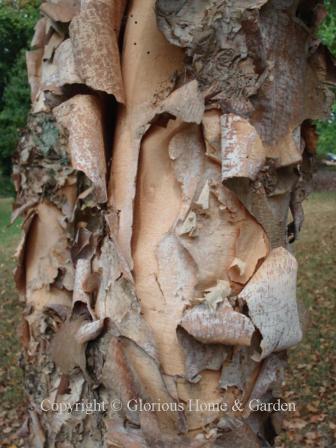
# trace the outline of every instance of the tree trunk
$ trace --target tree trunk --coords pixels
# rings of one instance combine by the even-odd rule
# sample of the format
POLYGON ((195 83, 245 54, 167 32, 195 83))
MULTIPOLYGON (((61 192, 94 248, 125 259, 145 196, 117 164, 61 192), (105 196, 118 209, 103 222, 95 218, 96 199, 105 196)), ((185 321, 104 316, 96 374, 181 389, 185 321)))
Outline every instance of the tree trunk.
POLYGON ((20 433, 27 435, 27 447, 198 447, 264 447, 273 445, 279 426, 279 413, 251 407, 277 402, 287 349, 300 341, 303 334, 295 296, 297 263, 288 246, 298 235, 303 219, 301 202, 308 193, 317 136, 310 120, 328 116, 333 97, 327 86, 335 80, 334 64, 327 50, 318 43, 313 33, 324 15, 320 0, 272 0, 202 1, 190 0, 98 0, 74 1, 54 0, 44 4, 27 62, 32 94, 32 111, 15 159, 14 178, 18 192, 15 215, 24 214, 24 238, 18 250, 17 285, 27 304, 22 324, 23 362, 29 417, 20 433), (293 221, 288 227, 290 209, 293 221))

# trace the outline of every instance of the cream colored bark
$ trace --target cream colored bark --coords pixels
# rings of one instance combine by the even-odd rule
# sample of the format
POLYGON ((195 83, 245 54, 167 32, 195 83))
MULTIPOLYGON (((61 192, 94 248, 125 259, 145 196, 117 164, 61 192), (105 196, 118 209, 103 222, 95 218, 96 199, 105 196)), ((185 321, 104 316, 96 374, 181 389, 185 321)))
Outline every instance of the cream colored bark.
POLYGON ((312 32, 316 23, 304 23, 299 11, 305 1, 246 0, 232 1, 104 0, 66 1, 54 0, 43 4, 31 51, 27 55, 28 71, 32 92, 32 112, 18 148, 14 174, 18 194, 15 215, 24 214, 24 236, 18 251, 17 285, 27 304, 22 327, 26 392, 30 403, 27 421, 22 429, 29 447, 191 447, 260 447, 274 444, 276 414, 252 412, 249 405, 252 399, 267 403, 276 400, 285 362, 285 351, 303 338, 295 293, 297 265, 288 245, 302 226, 301 201, 308 192, 313 148, 301 132, 301 125, 312 126, 308 120, 327 116, 332 99, 326 84, 334 80, 333 63, 326 49, 317 44, 312 32), (294 222, 287 228, 289 208, 294 222), (96 403, 96 412, 84 412, 96 403), (56 412, 66 404, 67 411, 56 412))

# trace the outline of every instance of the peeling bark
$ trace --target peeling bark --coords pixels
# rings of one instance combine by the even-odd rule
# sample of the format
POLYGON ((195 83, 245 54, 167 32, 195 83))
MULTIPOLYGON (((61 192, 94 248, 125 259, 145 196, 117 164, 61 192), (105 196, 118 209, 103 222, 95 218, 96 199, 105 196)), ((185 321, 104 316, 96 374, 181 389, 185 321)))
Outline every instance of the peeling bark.
MULTIPOLYGON (((313 35, 318 23, 303 23, 295 0, 183 1, 51 1, 42 4, 31 50, 26 54, 33 109, 16 152, 13 178, 18 192, 13 219, 22 214, 24 235, 18 249, 17 286, 26 303, 23 328, 23 365, 30 413, 22 431, 27 435, 27 447, 168 447, 272 447, 275 432, 270 414, 252 412, 248 403, 254 398, 270 404, 276 397, 286 361, 285 350, 298 343, 302 336, 295 294, 297 264, 288 244, 297 237, 303 221, 301 201, 307 196, 316 139, 310 120, 327 116, 332 98, 329 86, 335 82, 334 60, 313 35), (75 404, 106 403, 105 411, 88 413, 75 409, 75 404), (43 403, 67 405, 70 412, 47 412, 40 407, 43 403), (141 403, 168 404, 168 409, 141 410, 141 403), (192 408, 196 401, 213 405, 202 410, 192 408), (236 399, 242 404, 242 409, 234 411, 236 399), (287 229, 289 210, 294 220, 287 229)), ((322 2, 299 2, 311 9, 322 2)))

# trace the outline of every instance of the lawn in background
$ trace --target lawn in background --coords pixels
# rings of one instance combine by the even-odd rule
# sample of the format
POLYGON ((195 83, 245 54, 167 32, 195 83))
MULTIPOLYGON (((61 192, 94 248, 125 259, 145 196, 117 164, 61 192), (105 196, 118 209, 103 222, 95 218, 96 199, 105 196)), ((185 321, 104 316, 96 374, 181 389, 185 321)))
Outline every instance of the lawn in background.
POLYGON ((336 319, 336 192, 316 192, 308 198, 304 205, 305 211, 305 223, 299 239, 295 244, 294 248, 299 264, 298 289, 298 297, 304 304, 307 311, 307 325, 306 332, 303 342, 289 352, 289 368, 286 375, 285 398, 287 402, 294 401, 297 405, 297 413, 288 417, 286 421, 287 435, 282 438, 284 448, 299 448, 303 447, 324 448, 336 448, 336 341, 335 337, 336 319))
POLYGON ((12 206, 12 199, 8 199, 0 198, 0 395, 1 399, 0 414, 0 446, 19 446, 12 443, 16 440, 15 433, 20 425, 19 419, 23 406, 22 374, 18 366, 18 358, 20 350, 17 329, 21 319, 23 304, 19 302, 13 281, 13 271, 15 264, 13 255, 20 237, 20 221, 9 227, 9 224, 12 206))
MULTIPOLYGON (((305 204, 306 220, 299 240, 294 247, 300 266, 298 282, 298 296, 304 303, 309 312, 308 326, 304 341, 296 348, 289 351, 289 363, 284 390, 286 402, 296 402, 298 412, 289 415, 286 420, 287 434, 280 437, 277 445, 286 448, 300 448, 304 447, 323 448, 336 447, 336 366, 335 339, 336 317, 335 309, 336 295, 336 192, 320 193, 312 194, 305 204)), ((22 442, 15 440, 15 432, 20 423, 20 412, 23 408, 22 374, 17 364, 20 349, 17 335, 17 331, 23 306, 19 301, 13 284, 12 273, 14 266, 13 254, 20 237, 19 223, 8 227, 11 210, 11 199, 0 199, 0 343, 0 387, 1 399, 0 422, 0 446, 20 447, 22 442)))

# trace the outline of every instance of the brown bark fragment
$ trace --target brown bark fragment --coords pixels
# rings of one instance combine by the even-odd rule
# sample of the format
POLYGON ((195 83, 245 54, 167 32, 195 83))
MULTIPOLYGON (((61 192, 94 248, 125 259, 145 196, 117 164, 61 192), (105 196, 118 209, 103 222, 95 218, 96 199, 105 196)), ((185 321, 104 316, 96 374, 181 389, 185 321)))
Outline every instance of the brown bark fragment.
POLYGON ((81 78, 78 73, 75 63, 73 51, 73 47, 70 39, 67 39, 61 43, 55 51, 52 64, 53 66, 50 77, 44 80, 43 87, 47 90, 54 91, 58 92, 59 88, 64 86, 78 83, 79 84, 83 82, 81 78))
POLYGON ((80 76, 88 86, 96 90, 105 92, 114 95, 117 100, 122 103, 125 101, 123 83, 120 66, 120 61, 118 43, 118 37, 120 25, 126 3, 124 0, 119 0, 115 2, 107 2, 99 0, 97 1, 87 1, 82 5, 80 14, 75 17, 71 22, 70 29, 70 36, 72 43, 77 69, 80 76))
MULTIPOLYGON (((25 260, 26 268, 26 288, 27 300, 30 301, 35 291, 53 284, 60 270, 64 273, 64 283, 70 291, 73 286, 73 277, 74 275, 67 238, 61 223, 62 217, 61 213, 53 206, 47 203, 41 203, 36 210, 37 214, 30 231, 30 237, 25 250, 27 255, 25 260)), ((36 301, 34 305, 38 306, 36 301)))
POLYGON ((185 358, 185 373, 187 381, 197 383, 201 378, 200 374, 206 370, 220 370, 224 361, 227 357, 230 349, 220 344, 203 344, 199 342, 180 327, 177 328, 177 337, 183 349, 185 358))
POLYGON ((59 0, 54 3, 42 3, 40 9, 42 13, 51 19, 56 22, 70 22, 74 16, 78 14, 80 10, 80 0, 59 0))
POLYGON ((40 84, 40 70, 42 59, 43 53, 43 49, 37 48, 26 53, 26 60, 28 76, 31 92, 31 100, 34 101, 38 92, 40 84))
POLYGON ((266 160, 266 151, 259 136, 254 127, 250 125, 248 121, 241 118, 241 117, 230 114, 221 116, 222 138, 222 181, 235 177, 240 177, 255 180, 259 172, 266 160))
POLYGON ((233 350, 231 358, 227 358, 224 363, 222 369, 220 381, 220 386, 226 390, 231 387, 237 387, 241 391, 245 391, 249 380, 253 375, 255 371, 259 370, 258 364, 251 357, 253 353, 253 348, 247 347, 238 347, 233 350))

